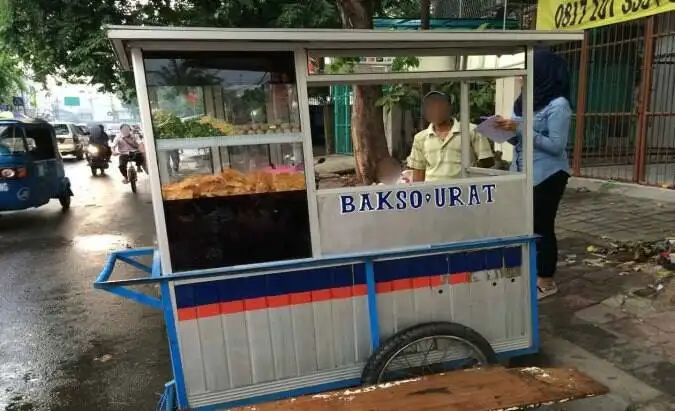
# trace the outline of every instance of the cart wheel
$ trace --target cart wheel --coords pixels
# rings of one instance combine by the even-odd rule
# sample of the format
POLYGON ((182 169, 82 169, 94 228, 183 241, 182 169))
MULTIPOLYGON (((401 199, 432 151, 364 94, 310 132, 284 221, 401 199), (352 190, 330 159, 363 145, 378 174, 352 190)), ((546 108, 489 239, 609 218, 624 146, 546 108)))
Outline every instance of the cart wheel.
POLYGON ((97 174, 97 168, 93 166, 89 168, 91 168, 91 170, 92 176, 96 176, 97 174))
POLYGON ((131 179, 130 182, 131 189, 133 193, 137 193, 137 184, 136 179, 131 179))
POLYGON ((65 194, 60 197, 59 198, 59 202, 62 207, 62 210, 65 211, 69 209, 71 204, 71 197, 69 194, 65 194))
POLYGON ((459 324, 444 322, 434 322, 422 324, 403 330, 387 340, 382 345, 368 360, 362 374, 361 381, 363 385, 372 385, 390 381, 412 378, 438 373, 484 366, 498 363, 498 358, 487 340, 474 330, 459 324))

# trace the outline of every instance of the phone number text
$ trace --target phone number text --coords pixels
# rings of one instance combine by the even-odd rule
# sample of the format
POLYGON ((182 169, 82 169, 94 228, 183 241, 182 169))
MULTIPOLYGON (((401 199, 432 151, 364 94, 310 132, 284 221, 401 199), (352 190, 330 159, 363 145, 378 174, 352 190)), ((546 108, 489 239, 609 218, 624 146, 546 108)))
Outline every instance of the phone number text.
POLYGON ((636 13, 643 10, 648 10, 659 7, 668 3, 675 3, 675 0, 577 0, 560 3, 555 12, 554 19, 555 27, 559 29, 582 25, 586 23, 618 18, 636 13))

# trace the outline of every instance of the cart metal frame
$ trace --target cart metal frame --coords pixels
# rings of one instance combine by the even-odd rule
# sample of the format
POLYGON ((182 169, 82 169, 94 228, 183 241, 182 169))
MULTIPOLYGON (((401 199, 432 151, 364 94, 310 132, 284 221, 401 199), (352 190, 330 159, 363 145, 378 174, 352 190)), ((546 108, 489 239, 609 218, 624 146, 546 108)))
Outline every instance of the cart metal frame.
MULTIPOLYGON (((499 310, 517 309, 521 323, 515 337, 505 334, 489 342, 502 358, 537 352, 539 339, 536 293, 535 237, 532 223, 533 79, 533 46, 582 40, 581 32, 499 31, 448 31, 414 32, 347 30, 206 29, 201 28, 111 27, 107 31, 123 68, 134 71, 142 122, 145 134, 158 247, 112 252, 94 286, 163 311, 167 327, 174 378, 166 387, 166 402, 173 407, 212 410, 325 391, 359 384, 363 361, 379 347, 382 339, 414 320, 390 317, 379 290, 387 270, 397 270, 396 265, 441 260, 442 271, 425 274, 443 275, 441 287, 456 299, 470 288, 452 290, 454 286, 483 282, 475 302, 493 299, 504 290, 495 303, 499 310), (143 52, 160 51, 286 51, 294 53, 305 165, 313 162, 307 87, 334 84, 375 84, 407 82, 439 82, 455 79, 461 82, 460 119, 462 135, 469 135, 469 80, 524 76, 524 174, 470 167, 470 139, 462 139, 462 178, 450 183, 419 183, 404 190, 414 201, 408 201, 408 209, 389 213, 354 213, 348 216, 343 204, 380 193, 383 188, 359 187, 316 191, 312 167, 305 169, 313 257, 308 259, 183 272, 172 271, 162 200, 159 172, 165 162, 158 159, 146 84, 143 52), (271 355, 273 377, 256 375, 256 369, 249 370, 249 384, 235 383, 236 372, 229 356, 224 364, 228 370, 226 378, 209 370, 211 359, 203 347, 205 340, 213 345, 213 335, 204 334, 204 330, 186 325, 190 320, 201 321, 197 315, 184 317, 178 302, 183 289, 207 286, 220 287, 258 279, 269 281, 276 275, 293 275, 310 270, 317 272, 342 267, 352 273, 348 303, 354 330, 348 343, 350 351, 341 362, 332 351, 332 360, 310 372, 302 370, 302 352, 296 344, 293 364, 278 363, 274 353, 275 323, 294 324, 296 312, 291 310, 280 314, 266 309, 265 321, 247 312, 242 321, 266 325, 268 333, 261 337, 250 336, 234 350, 245 348, 253 360, 258 355, 271 355), (373 56, 417 55, 422 56, 457 54, 466 62, 469 55, 499 55, 524 51, 526 56, 526 69, 327 75, 309 75, 307 63, 309 56, 348 56, 358 54, 373 56), (446 190, 457 200, 462 192, 477 196, 476 208, 459 200, 457 208, 421 207, 435 196, 446 198, 446 190), (147 277, 124 280, 110 280, 118 259, 147 273, 147 277), (367 225, 383 227, 382 235, 351 242, 344 241, 343 234, 367 225), (386 230, 395 222, 405 220, 402 216, 414 216, 412 224, 403 227, 410 233, 403 243, 386 230), (160 298, 135 291, 128 287, 159 282, 161 293, 160 298), (452 260, 463 267, 459 281, 453 281, 452 260), (455 227, 428 230, 422 221, 441 227, 453 223, 455 227), (137 257, 152 255, 152 266, 138 262, 137 257), (489 200, 499 184, 500 201, 489 200), (513 269, 512 276, 494 275, 513 269), (255 341, 269 339, 264 347, 255 341)), ((218 350, 229 351, 232 337, 224 337, 226 320, 222 318, 218 350)), ((424 310, 445 315, 447 300, 439 301, 424 310)), ((414 314, 421 309, 413 294, 417 291, 409 290, 414 314)), ((303 332, 294 330, 290 338, 298 338, 303 332)), ((431 287, 430 279, 424 276, 424 287, 431 287)), ((206 309, 202 303, 189 309, 206 309)), ((392 308, 399 297, 391 297, 392 308)))

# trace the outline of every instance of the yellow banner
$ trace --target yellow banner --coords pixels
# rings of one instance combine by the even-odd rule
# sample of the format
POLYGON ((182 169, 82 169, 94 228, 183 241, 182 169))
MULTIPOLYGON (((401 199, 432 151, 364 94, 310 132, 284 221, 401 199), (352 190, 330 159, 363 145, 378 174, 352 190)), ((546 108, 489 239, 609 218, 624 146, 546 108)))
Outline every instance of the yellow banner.
POLYGON ((538 0, 536 29, 541 30, 576 30, 593 28, 632 20, 648 16, 675 10, 675 0, 538 0))

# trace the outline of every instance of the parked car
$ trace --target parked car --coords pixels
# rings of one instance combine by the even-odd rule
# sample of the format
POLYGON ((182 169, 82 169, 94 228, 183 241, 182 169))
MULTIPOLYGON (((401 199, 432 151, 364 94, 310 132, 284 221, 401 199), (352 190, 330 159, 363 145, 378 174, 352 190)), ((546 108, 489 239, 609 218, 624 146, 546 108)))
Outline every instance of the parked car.
POLYGON ((59 151, 62 156, 67 155, 73 155, 79 160, 84 159, 86 147, 88 146, 88 130, 73 123, 54 123, 52 125, 55 131, 59 151))

